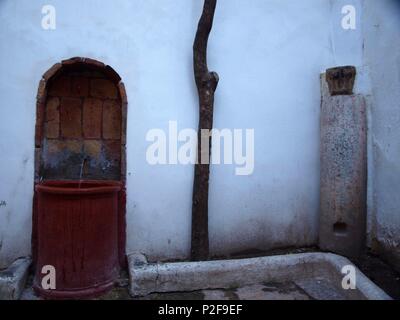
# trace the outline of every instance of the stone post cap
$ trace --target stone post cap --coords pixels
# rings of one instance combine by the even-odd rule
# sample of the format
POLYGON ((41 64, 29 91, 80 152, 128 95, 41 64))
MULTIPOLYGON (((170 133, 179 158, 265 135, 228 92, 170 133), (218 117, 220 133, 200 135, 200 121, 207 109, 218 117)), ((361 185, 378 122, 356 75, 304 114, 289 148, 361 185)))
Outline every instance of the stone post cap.
POLYGON ((356 73, 356 68, 353 66, 344 66, 340 67, 331 68, 326 70, 326 79, 328 84, 330 95, 334 96, 337 95, 352 95, 355 81, 356 73))

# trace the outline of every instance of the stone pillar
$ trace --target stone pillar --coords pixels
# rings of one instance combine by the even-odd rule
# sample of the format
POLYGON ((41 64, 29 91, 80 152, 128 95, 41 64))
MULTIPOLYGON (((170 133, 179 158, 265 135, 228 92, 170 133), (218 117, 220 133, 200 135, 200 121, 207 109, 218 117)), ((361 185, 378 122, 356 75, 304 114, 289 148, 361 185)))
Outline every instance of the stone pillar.
POLYGON ((352 93, 356 71, 354 67, 342 67, 328 70, 321 78, 321 85, 322 89, 320 153, 321 158, 319 246, 323 250, 329 251, 349 257, 358 257, 365 247, 366 223, 367 166, 367 144, 366 105, 364 96, 352 93))

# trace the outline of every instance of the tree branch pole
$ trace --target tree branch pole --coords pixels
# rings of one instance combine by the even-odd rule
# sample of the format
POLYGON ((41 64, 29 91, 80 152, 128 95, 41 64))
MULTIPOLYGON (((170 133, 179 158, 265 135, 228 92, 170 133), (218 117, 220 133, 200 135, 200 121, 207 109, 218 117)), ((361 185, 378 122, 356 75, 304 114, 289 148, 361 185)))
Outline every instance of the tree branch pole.
POLYGON ((212 130, 213 123, 214 95, 219 79, 217 73, 208 71, 207 60, 207 48, 208 40, 212 27, 217 0, 205 0, 202 14, 198 24, 198 27, 193 46, 194 73, 199 99, 199 120, 198 133, 197 162, 195 166, 192 206, 192 227, 191 250, 191 258, 196 261, 208 259, 209 255, 208 220, 208 201, 209 179, 209 163, 211 151, 211 136, 207 134, 202 134, 202 129, 212 130))

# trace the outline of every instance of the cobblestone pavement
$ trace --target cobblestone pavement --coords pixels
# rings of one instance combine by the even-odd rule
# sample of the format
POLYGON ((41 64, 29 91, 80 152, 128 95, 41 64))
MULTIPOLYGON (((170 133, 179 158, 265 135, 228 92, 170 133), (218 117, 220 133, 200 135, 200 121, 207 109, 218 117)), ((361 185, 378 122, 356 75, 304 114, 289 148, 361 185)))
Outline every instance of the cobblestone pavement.
MULTIPOLYGON (((272 284, 265 283, 248 286, 244 286, 239 288, 226 289, 204 290, 189 292, 163 293, 155 293, 144 297, 134 298, 129 295, 128 286, 117 287, 108 293, 96 299, 97 300, 308 300, 312 299, 306 292, 294 283, 272 284)), ((40 298, 35 295, 30 285, 28 285, 21 297, 22 300, 39 300, 40 298)))

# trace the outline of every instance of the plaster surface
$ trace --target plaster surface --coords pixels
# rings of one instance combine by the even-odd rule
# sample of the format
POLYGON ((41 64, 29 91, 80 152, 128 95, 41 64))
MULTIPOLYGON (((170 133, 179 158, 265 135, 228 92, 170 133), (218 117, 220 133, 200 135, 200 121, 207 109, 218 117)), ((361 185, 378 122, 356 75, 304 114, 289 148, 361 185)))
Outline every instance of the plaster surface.
POLYGON ((380 2, 372 0, 366 0, 364 4, 364 13, 365 17, 363 25, 364 33, 364 61, 369 70, 371 84, 370 105, 370 164, 369 168, 370 192, 370 219, 369 228, 371 235, 371 244, 374 250, 386 257, 400 271, 400 200, 399 196, 400 186, 400 165, 398 160, 400 156, 400 129, 399 125, 400 119, 399 105, 400 97, 400 35, 398 31, 400 27, 400 3, 396 1, 385 1, 385 6, 380 2))

